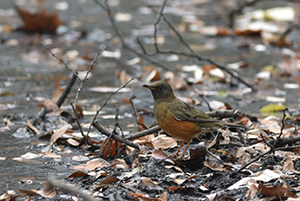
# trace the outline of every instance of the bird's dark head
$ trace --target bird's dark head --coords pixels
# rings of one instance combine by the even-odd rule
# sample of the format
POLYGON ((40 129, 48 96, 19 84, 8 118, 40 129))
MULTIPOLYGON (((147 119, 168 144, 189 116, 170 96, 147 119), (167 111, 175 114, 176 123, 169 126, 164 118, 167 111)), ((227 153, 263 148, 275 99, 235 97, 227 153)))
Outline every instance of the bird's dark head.
POLYGON ((145 87, 151 90, 153 96, 155 101, 171 101, 175 98, 176 98, 173 93, 173 91, 169 84, 166 82, 162 81, 158 81, 150 85, 143 85, 143 87, 145 87))

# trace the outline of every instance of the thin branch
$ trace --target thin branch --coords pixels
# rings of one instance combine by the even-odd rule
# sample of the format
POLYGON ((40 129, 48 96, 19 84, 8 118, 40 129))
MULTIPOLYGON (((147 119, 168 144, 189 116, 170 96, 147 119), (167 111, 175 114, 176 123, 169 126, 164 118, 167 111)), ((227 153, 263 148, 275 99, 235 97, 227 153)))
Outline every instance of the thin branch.
MULTIPOLYGON (((195 58, 199 60, 200 61, 204 61, 212 64, 223 71, 227 72, 230 76, 236 79, 243 84, 253 90, 255 90, 255 88, 251 85, 249 84, 230 70, 228 69, 224 66, 216 62, 209 58, 202 57, 196 53, 177 30, 162 12, 164 10, 161 10, 160 15, 169 27, 176 35, 181 43, 188 49, 190 53, 183 52, 172 50, 163 50, 159 49, 157 44, 153 44, 156 48, 156 52, 155 54, 159 53, 164 54, 173 54, 190 57, 191 58, 195 58)), ((158 12, 154 9, 151 9, 156 13, 158 12)), ((157 43, 156 39, 155 42, 157 43)))
MULTIPOLYGON (((163 9, 161 9, 159 13, 160 18, 162 17, 163 19, 171 30, 175 33, 179 40, 191 53, 196 54, 196 53, 185 40, 182 36, 172 24, 164 14, 163 11, 163 9)), ((158 14, 158 12, 154 9, 152 7, 148 7, 151 8, 154 13, 158 14)), ((160 52, 159 48, 156 48, 157 52, 160 52)), ((157 40, 154 41, 157 43, 157 40)), ((158 47, 158 46, 154 44, 154 45, 158 47)), ((164 7, 165 6, 161 7, 164 8, 164 7)))
POLYGON ((125 138, 129 140, 135 139, 141 137, 151 134, 155 132, 157 132, 161 130, 161 129, 158 125, 153 127, 152 127, 146 130, 142 131, 129 135, 128 134, 125 138))
POLYGON ((125 144, 134 148, 139 149, 139 145, 132 142, 127 139, 124 138, 118 135, 112 133, 107 130, 101 125, 96 121, 95 120, 92 124, 98 131, 105 135, 109 137, 110 136, 114 139, 120 142, 125 143, 125 144))
POLYGON ((235 171, 234 174, 241 172, 241 171, 251 164, 255 162, 264 156, 273 152, 281 150, 284 151, 290 151, 294 149, 299 149, 300 147, 300 146, 289 146, 291 147, 287 146, 289 147, 279 147, 272 149, 270 149, 270 150, 263 153, 262 153, 242 166, 239 170, 235 171))
POLYGON ((93 118, 92 121, 91 125, 89 126, 88 133, 90 132, 91 128, 91 127, 93 123, 96 119, 101 110, 105 107, 107 103, 113 95, 117 93, 122 89, 126 87, 134 78, 132 78, 122 86, 115 91, 110 94, 108 98, 107 98, 103 104, 96 112, 96 113, 93 118))
POLYGON ((73 74, 71 79, 68 84, 66 88, 60 97, 57 101, 56 103, 58 107, 62 107, 61 106, 70 92, 72 88, 76 81, 77 75, 75 74, 73 74))
POLYGON ((94 67, 99 57, 106 48, 106 46, 103 46, 100 52, 98 52, 96 56, 90 65, 87 72, 86 73, 84 78, 82 79, 80 79, 80 85, 77 91, 75 98, 75 104, 76 106, 78 101, 79 95, 83 87, 84 82, 88 79, 88 76, 91 71, 94 67))
POLYGON ((60 61, 65 67, 75 75, 76 75, 79 80, 81 79, 79 78, 77 72, 72 69, 66 64, 64 60, 55 55, 50 49, 50 48, 42 43, 41 43, 50 53, 53 57, 60 61))
POLYGON ((127 43, 125 42, 123 37, 121 33, 116 24, 114 17, 110 8, 107 0, 105 0, 105 5, 104 5, 98 1, 100 0, 94 0, 95 3, 106 12, 112 25, 112 27, 115 33, 120 40, 124 48, 128 49, 130 51, 136 55, 146 60, 151 63, 160 67, 166 70, 174 72, 174 70, 166 65, 158 61, 157 61, 146 55, 141 52, 137 51, 134 47, 132 47, 127 43))
POLYGON ((50 185, 56 188, 58 188, 65 192, 67 192, 71 194, 76 194, 78 195, 86 201, 97 201, 100 199, 96 199, 92 197, 84 192, 79 188, 70 184, 64 183, 54 178, 54 176, 49 176, 49 181, 50 185))
POLYGON ((139 126, 139 123, 137 117, 137 113, 134 106, 133 101, 133 99, 137 98, 135 97, 137 96, 133 95, 132 96, 129 100, 133 111, 133 115, 135 118, 135 120, 138 126, 139 126))
POLYGON ((142 51, 144 55, 147 55, 147 52, 143 44, 142 43, 140 38, 138 37, 137 36, 136 40, 142 51))
POLYGON ((283 134, 283 130, 285 126, 286 111, 288 111, 288 108, 285 108, 283 111, 282 125, 281 128, 280 133, 276 140, 276 141, 273 146, 276 147, 277 147, 281 138, 283 134))
POLYGON ((168 0, 164 0, 163 5, 161 7, 159 14, 159 16, 154 24, 154 46, 157 52, 159 51, 159 49, 158 45, 157 40, 158 26, 160 22, 162 17, 163 17, 163 12, 165 7, 168 0))

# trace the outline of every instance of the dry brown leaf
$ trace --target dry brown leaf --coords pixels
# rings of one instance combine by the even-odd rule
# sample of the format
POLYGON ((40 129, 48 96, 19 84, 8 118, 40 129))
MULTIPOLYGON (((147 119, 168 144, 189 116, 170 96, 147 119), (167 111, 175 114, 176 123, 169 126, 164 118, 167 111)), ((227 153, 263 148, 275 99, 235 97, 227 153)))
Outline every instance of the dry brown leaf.
POLYGON ((7 190, 4 194, 0 195, 0 200, 3 201, 9 201, 14 200, 19 196, 14 196, 16 195, 16 191, 12 190, 7 190))
POLYGON ((137 139, 134 139, 133 142, 141 145, 148 146, 148 144, 151 148, 152 147, 152 143, 151 142, 154 137, 155 139, 155 135, 153 134, 149 134, 151 135, 148 135, 141 137, 137 139))
POLYGON ((177 146, 177 140, 175 138, 166 136, 167 135, 160 135, 158 136, 153 139, 152 140, 152 144, 155 149, 162 149, 173 148, 177 146))
POLYGON ((212 70, 216 68, 216 65, 211 64, 207 64, 202 67, 203 68, 203 72, 208 73, 209 74, 211 70, 212 70))
POLYGON ((216 35, 221 36, 225 36, 232 35, 232 31, 225 27, 219 27, 218 26, 216 35))
POLYGON ((79 170, 86 170, 88 171, 93 170, 100 167, 106 167, 110 166, 110 163, 105 160, 101 158, 96 158, 98 159, 94 159, 90 161, 85 164, 78 165, 73 167, 72 169, 79 170))
POLYGON ((152 198, 148 197, 145 195, 141 193, 131 193, 130 195, 134 198, 140 198, 137 200, 142 201, 161 201, 161 199, 159 198, 152 198))
POLYGON ((167 192, 163 192, 160 196, 159 199, 162 201, 167 201, 167 192))
POLYGON ((245 196, 247 196, 245 197, 249 199, 255 197, 256 196, 258 192, 258 188, 255 184, 251 184, 248 188, 248 189, 245 196))
POLYGON ((29 196, 38 195, 48 198, 54 198, 56 195, 56 189, 51 187, 50 186, 48 182, 45 182, 45 184, 43 188, 44 189, 39 190, 35 189, 28 190, 30 189, 19 189, 20 192, 25 196, 29 196))
POLYGON ((260 35, 262 31, 261 29, 234 29, 233 31, 236 35, 251 36, 260 36, 260 35))
POLYGON ((285 197, 289 197, 296 198, 297 196, 292 192, 288 190, 288 189, 281 186, 266 186, 261 183, 259 183, 259 187, 261 195, 263 195, 265 197, 270 197, 274 196, 280 198, 285 197))
POLYGON ((193 175, 187 178, 183 179, 179 178, 181 179, 178 179, 174 178, 173 181, 178 184, 180 185, 184 183, 189 180, 198 177, 195 175, 193 175))
POLYGON ((209 154, 209 158, 211 159, 204 161, 203 165, 204 164, 207 167, 215 171, 228 171, 232 166, 232 164, 228 163, 220 163, 220 160, 218 160, 214 157, 216 156, 210 156, 209 154))
POLYGON ((84 177, 89 175, 82 171, 77 171, 73 173, 69 176, 67 177, 69 178, 71 178, 84 177))
POLYGON ((69 139, 68 138, 67 143, 73 146, 75 146, 75 147, 80 145, 80 142, 79 142, 74 139, 69 139))
POLYGON ((145 80, 147 81, 145 82, 150 82, 157 81, 161 79, 161 75, 160 71, 158 71, 155 67, 148 75, 145 80))
POLYGON ((45 99, 43 104, 44 106, 45 108, 46 106, 47 111, 52 111, 46 115, 50 116, 59 116, 63 111, 64 110, 60 109, 54 101, 49 99, 45 99))
POLYGON ((164 159, 168 158, 168 155, 164 152, 160 150, 154 150, 152 154, 152 158, 153 157, 157 159, 164 159))
POLYGON ((120 71, 116 70, 115 73, 116 78, 122 82, 120 83, 125 83, 132 79, 132 76, 129 75, 126 71, 127 70, 122 70, 120 71))
POLYGON ((172 165, 165 165, 164 167, 168 169, 174 169, 181 173, 183 173, 183 171, 180 167, 172 165))
POLYGON ((104 179, 103 179, 100 184, 95 186, 95 190, 96 189, 100 187, 110 186, 115 184, 115 183, 119 181, 119 179, 115 177, 108 177, 104 179))
POLYGON ((146 185, 149 189, 153 189, 160 190, 161 188, 158 184, 158 183, 154 181, 150 178, 146 177, 142 177, 141 179, 142 183, 146 185))
POLYGON ((126 160, 120 159, 115 159, 111 164, 112 167, 124 169, 129 167, 128 166, 126 162, 124 161, 126 160))
POLYGON ((179 189, 179 187, 177 186, 172 186, 168 188, 167 187, 167 191, 175 191, 179 189))
POLYGON ((83 110, 83 109, 80 104, 76 104, 76 116, 78 119, 82 119, 84 117, 83 110))
POLYGON ((292 172, 296 174, 300 174, 300 172, 294 169, 294 162, 292 158, 293 157, 287 157, 283 163, 282 166, 283 167, 282 171, 285 172, 292 172))
POLYGON ((66 88, 66 86, 62 86, 58 88, 53 92, 52 99, 55 103, 57 102, 65 90, 66 88))
POLYGON ((54 132, 52 136, 51 135, 50 143, 52 143, 52 144, 65 133, 68 129, 70 125, 68 124, 65 125, 57 130, 55 131, 54 132))
POLYGON ((139 131, 142 131, 148 128, 145 126, 144 117, 143 115, 142 115, 141 114, 138 120, 138 123, 139 131))
POLYGON ((27 121, 27 128, 28 128, 34 132, 34 133, 38 135, 39 133, 39 132, 36 127, 32 125, 32 124, 28 119, 27 121))
POLYGON ((43 153, 44 156, 50 158, 60 158, 63 156, 59 155, 58 155, 54 153, 45 152, 47 153, 43 153))
POLYGON ((124 146, 123 145, 122 143, 117 141, 117 145, 116 142, 114 139, 110 139, 107 145, 104 150, 104 152, 103 149, 104 145, 108 142, 106 141, 110 138, 107 138, 102 142, 101 147, 99 152, 101 153, 103 151, 103 158, 105 159, 109 158, 113 158, 116 157, 117 152, 116 149, 118 149, 118 153, 120 153, 120 149, 124 146))
POLYGON ((23 29, 27 31, 31 31, 46 32, 54 33, 57 27, 62 24, 57 12, 56 12, 52 15, 47 11, 43 8, 41 9, 40 13, 32 14, 25 10, 21 9, 17 6, 15 4, 15 9, 16 9, 20 17, 22 18, 24 25, 23 29))

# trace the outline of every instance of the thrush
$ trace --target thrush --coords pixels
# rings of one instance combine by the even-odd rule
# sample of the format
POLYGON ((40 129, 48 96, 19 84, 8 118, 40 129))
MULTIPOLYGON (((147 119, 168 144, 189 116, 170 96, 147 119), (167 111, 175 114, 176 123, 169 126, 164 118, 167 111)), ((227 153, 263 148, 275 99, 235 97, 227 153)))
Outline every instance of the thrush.
POLYGON ((186 142, 188 142, 186 146, 182 152, 179 158, 183 158, 184 155, 191 142, 192 138, 200 134, 207 133, 207 132, 216 130, 223 127, 227 127, 245 128, 244 125, 233 124, 217 120, 211 117, 202 111, 196 109, 188 103, 183 101, 175 96, 171 87, 167 82, 162 81, 158 81, 150 85, 142 85, 151 90, 154 101, 154 111, 157 122, 160 127, 168 134, 176 138, 182 139, 183 141, 178 149, 174 155, 178 155, 179 152, 186 142))

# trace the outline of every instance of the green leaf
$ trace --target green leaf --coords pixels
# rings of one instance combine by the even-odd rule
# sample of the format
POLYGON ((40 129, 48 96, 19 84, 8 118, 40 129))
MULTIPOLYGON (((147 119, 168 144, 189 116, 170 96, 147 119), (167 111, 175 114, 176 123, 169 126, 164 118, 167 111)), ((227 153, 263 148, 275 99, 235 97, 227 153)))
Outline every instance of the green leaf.
POLYGON ((270 105, 267 105, 261 108, 260 111, 261 113, 272 112, 277 112, 282 111, 286 108, 288 107, 284 105, 268 104, 270 105))

